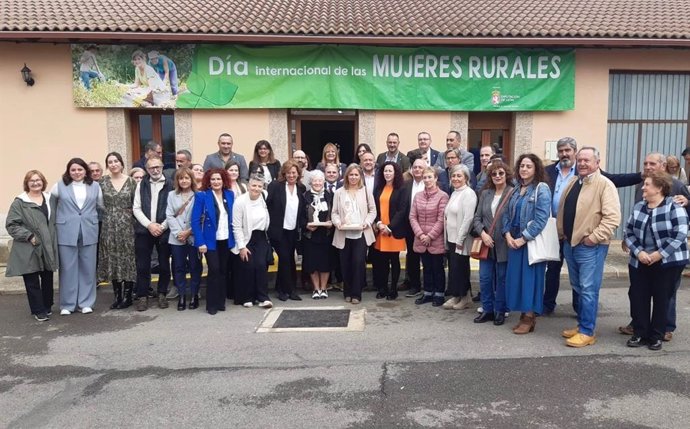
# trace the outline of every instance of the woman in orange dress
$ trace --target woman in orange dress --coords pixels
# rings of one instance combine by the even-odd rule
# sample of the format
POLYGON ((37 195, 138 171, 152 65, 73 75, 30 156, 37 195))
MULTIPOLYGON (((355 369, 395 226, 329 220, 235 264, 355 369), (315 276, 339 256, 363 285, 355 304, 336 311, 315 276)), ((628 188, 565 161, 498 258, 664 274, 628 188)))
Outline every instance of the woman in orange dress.
POLYGON ((405 201, 403 189, 403 177, 399 166, 394 162, 386 162, 377 170, 373 194, 375 200, 377 216, 374 223, 374 230, 378 233, 374 247, 375 251, 372 259, 374 283, 377 290, 376 299, 394 300, 398 297, 397 286, 400 274, 400 263, 399 256, 400 252, 405 250, 406 246, 404 239, 408 224, 405 210, 410 201, 405 201), (390 286, 388 287, 389 271, 392 275, 390 286))

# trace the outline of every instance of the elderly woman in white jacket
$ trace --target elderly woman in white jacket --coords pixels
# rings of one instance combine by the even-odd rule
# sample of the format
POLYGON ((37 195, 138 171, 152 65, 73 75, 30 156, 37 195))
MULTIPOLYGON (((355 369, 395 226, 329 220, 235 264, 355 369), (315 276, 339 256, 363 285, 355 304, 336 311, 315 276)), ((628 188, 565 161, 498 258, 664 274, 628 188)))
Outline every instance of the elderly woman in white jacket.
POLYGON ((267 232, 270 221, 269 213, 266 204, 264 192, 264 177, 259 174, 252 174, 247 186, 248 192, 241 195, 234 201, 232 223, 235 247, 231 249, 232 253, 239 255, 238 274, 238 280, 236 284, 235 297, 246 308, 251 308, 257 301, 260 308, 271 308, 273 305, 268 296, 268 267, 273 251, 268 240, 267 232))
POLYGON ((468 292, 470 287, 470 269, 469 256, 473 239, 470 232, 477 203, 477 198, 475 193, 469 185, 470 173, 466 165, 461 164, 452 166, 449 172, 451 187, 453 191, 445 208, 444 229, 446 236, 446 245, 448 264, 448 291, 451 296, 443 305, 443 309, 451 309, 460 310, 468 308, 471 304, 471 297, 468 292))

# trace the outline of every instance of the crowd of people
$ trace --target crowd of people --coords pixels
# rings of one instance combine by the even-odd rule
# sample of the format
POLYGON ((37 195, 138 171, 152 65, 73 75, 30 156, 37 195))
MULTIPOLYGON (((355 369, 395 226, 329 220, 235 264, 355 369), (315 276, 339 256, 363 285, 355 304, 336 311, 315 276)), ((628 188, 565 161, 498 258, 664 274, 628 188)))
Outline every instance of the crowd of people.
POLYGON ((635 208, 624 223, 624 248, 630 252, 630 323, 618 329, 631 336, 626 345, 659 350, 675 331, 675 298, 684 265, 688 264, 688 183, 677 159, 656 153, 646 155, 643 173, 609 174, 601 170, 599 150, 589 145, 578 150, 576 140, 567 137, 557 141, 558 161, 546 167, 538 156, 528 153, 519 155, 514 168, 491 146, 482 147, 476 155, 460 146, 460 133, 450 131, 443 152, 431 148, 431 135, 425 131, 418 134, 418 148, 403 155, 397 133, 387 135, 386 151, 375 157, 368 145, 360 143, 355 152, 360 163, 343 164, 336 143, 325 143, 321 160, 311 169, 305 153, 299 150, 281 164, 268 140, 257 141, 250 162, 233 150, 233 137, 225 132, 218 137, 218 151, 208 155, 202 164, 194 164, 189 150, 175 153, 176 168, 164 169, 161 144, 147 143, 144 155, 128 172, 119 152, 107 153, 104 166, 78 158, 70 159, 60 180, 47 192, 49 182, 39 170, 28 170, 23 181, 24 191, 13 202, 7 217, 7 230, 14 239, 6 275, 23 276, 31 312, 38 321, 49 320, 53 306, 53 272, 59 269, 59 314, 93 313, 97 283, 110 282, 114 290, 113 311, 135 306, 137 311, 147 311, 152 299, 165 309, 171 296, 177 297, 177 311, 199 308, 203 261, 208 269, 204 310, 211 316, 225 310, 228 299, 245 307, 272 308, 268 285, 268 266, 278 259, 274 289, 278 300, 299 300, 296 255, 301 255, 303 277, 312 284, 312 299, 329 299, 329 285, 342 283, 344 301, 356 305, 362 301, 368 262, 372 264, 376 299, 397 300, 401 289, 419 305, 430 304, 450 311, 471 308, 470 257, 479 258, 479 313, 473 322, 503 325, 509 312, 521 314, 512 331, 520 336, 535 331, 537 316, 550 316, 555 310, 563 259, 567 264, 577 325, 562 332, 568 346, 579 347, 595 344, 597 311, 604 264, 612 234, 623 219, 616 187, 637 186, 635 208), (561 254, 545 259, 537 257, 539 239, 553 239, 561 254), (406 251, 405 288, 401 287, 400 253, 406 251), (159 272, 155 292, 151 286, 152 266, 159 272))

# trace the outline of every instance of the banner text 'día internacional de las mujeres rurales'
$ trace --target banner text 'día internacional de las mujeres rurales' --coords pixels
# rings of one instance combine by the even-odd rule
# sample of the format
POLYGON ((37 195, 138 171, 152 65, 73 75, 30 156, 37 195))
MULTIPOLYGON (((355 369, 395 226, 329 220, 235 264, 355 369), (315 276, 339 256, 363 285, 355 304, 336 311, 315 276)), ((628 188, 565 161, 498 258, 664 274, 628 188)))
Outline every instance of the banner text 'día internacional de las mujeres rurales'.
MULTIPOLYGON (((424 110, 505 111, 569 110, 574 108, 575 55, 573 49, 447 48, 409 48, 333 45, 293 45, 256 47, 217 44, 213 45, 197 45, 185 51, 194 56, 190 62, 170 55, 172 62, 190 64, 192 70, 177 70, 184 80, 180 94, 174 101, 177 108, 304 108, 335 109, 424 110)), ((98 55, 108 55, 102 48, 98 55)), ((164 47, 157 47, 158 52, 164 51, 164 47)), ((174 45, 167 49, 174 53, 174 45)), ((145 52, 147 47, 137 47, 145 52)))

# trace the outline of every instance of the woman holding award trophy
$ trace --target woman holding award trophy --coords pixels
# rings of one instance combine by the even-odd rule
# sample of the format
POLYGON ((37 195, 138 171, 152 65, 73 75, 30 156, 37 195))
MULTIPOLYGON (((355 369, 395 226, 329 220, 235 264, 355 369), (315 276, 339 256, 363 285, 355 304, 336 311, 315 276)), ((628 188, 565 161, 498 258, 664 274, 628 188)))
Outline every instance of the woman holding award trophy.
POLYGON ((331 261, 331 245, 333 233, 333 226, 331 220, 331 211, 333 200, 333 194, 325 191, 325 175, 319 170, 313 170, 309 176, 309 190, 304 193, 305 212, 307 216, 303 218, 302 232, 303 254, 302 270, 309 275, 314 288, 312 296, 313 299, 324 299, 328 298, 327 287, 328 280, 332 266, 331 261))
POLYGON ((345 301, 354 304, 359 304, 361 300, 361 293, 365 276, 367 247, 375 241, 372 225, 376 217, 376 210, 374 200, 371 191, 364 186, 364 180, 361 168, 356 164, 350 164, 345 171, 343 187, 337 190, 334 195, 331 219, 333 224, 336 228, 333 239, 333 245, 340 250, 340 261, 343 268, 348 267, 343 273, 345 301))

